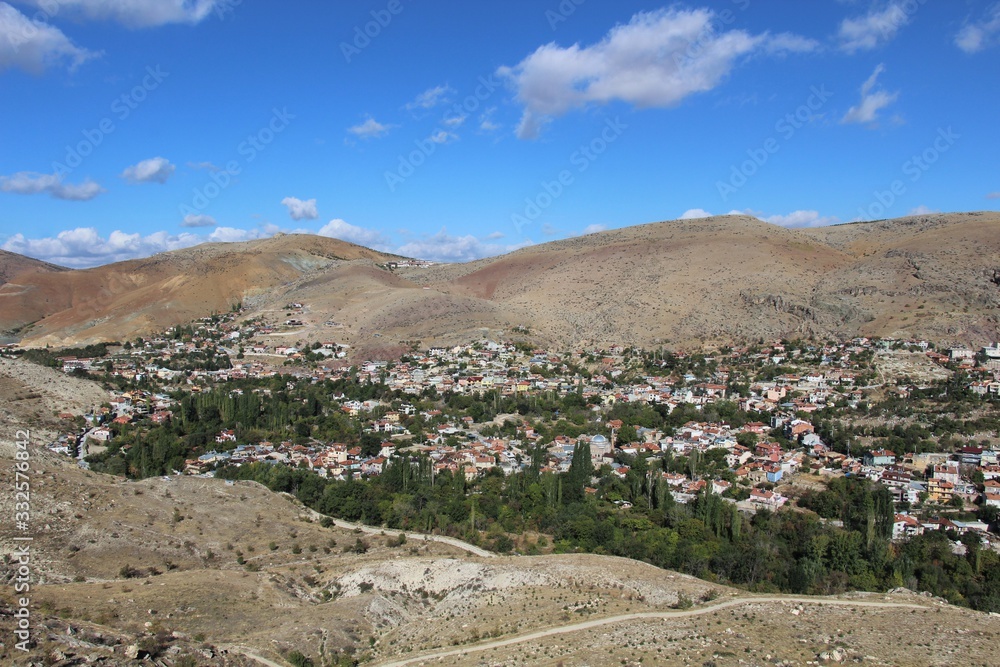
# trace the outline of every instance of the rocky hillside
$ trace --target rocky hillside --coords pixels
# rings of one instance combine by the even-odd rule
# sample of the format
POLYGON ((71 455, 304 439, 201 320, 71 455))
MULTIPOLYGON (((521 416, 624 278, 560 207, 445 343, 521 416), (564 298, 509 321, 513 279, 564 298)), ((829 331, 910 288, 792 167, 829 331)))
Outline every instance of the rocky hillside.
POLYGON ((20 274, 27 274, 45 272, 55 272, 68 270, 63 267, 33 259, 0 249, 0 285, 9 282, 20 274))
POLYGON ((119 340, 148 334, 210 314, 228 311, 232 306, 289 286, 306 276, 354 262, 370 265, 388 260, 387 255, 335 239, 305 235, 280 236, 264 240, 226 244, 216 243, 165 253, 145 259, 117 263, 86 270, 51 273, 20 274, 17 281, 0 286, 0 331, 18 331, 25 340, 37 345, 119 340))
POLYGON ((457 343, 489 333, 507 337, 516 326, 529 330, 536 343, 561 346, 617 343, 685 348, 780 337, 808 336, 840 339, 863 335, 926 338, 942 343, 982 344, 1000 337, 1000 213, 972 213, 916 217, 805 230, 787 229, 744 216, 652 223, 529 247, 504 256, 465 264, 389 270, 387 256, 334 240, 298 235, 242 244, 206 246, 91 270, 41 274, 0 288, 0 329, 12 330, 36 322, 21 333, 26 344, 66 344, 131 337, 244 303, 257 313, 275 311, 290 300, 308 304, 306 339, 328 336, 321 325, 328 320, 342 324, 336 336, 363 350, 377 339, 386 348, 417 340, 424 344, 457 343))

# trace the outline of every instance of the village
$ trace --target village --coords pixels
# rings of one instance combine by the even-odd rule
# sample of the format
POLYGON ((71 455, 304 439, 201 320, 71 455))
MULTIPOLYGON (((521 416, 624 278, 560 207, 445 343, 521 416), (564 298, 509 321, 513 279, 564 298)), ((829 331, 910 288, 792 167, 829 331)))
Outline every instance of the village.
MULTIPOLYGON (((916 357, 941 370, 940 377, 961 373, 971 394, 988 400, 1000 397, 1000 344, 976 351, 963 348, 936 351, 927 342, 856 339, 844 344, 810 345, 776 342, 700 358, 694 367, 677 354, 669 361, 623 347, 556 354, 520 343, 483 340, 469 345, 415 352, 396 361, 346 361, 351 348, 331 340, 285 346, 269 335, 303 325, 294 317, 272 325, 259 319, 236 323, 237 312, 170 329, 151 340, 138 340, 99 360, 65 356, 56 359, 66 373, 105 375, 134 388, 110 393, 108 402, 83 416, 60 415, 79 424, 49 446, 53 451, 77 457, 86 468, 88 456, 114 444, 116 429, 132 424, 164 424, 175 418, 179 395, 223 390, 236 381, 288 377, 315 383, 340 380, 384 387, 393 400, 359 400, 332 394, 330 404, 355 423, 375 447, 298 437, 273 441, 243 442, 233 428, 216 433, 214 446, 189 458, 174 474, 211 476, 216 468, 261 462, 308 469, 327 479, 378 477, 395 457, 425 456, 436 474, 445 471, 473 480, 498 469, 505 476, 524 469, 540 451, 542 472, 566 473, 578 444, 588 448, 593 469, 624 480, 637 456, 665 482, 676 502, 687 503, 703 492, 718 494, 747 512, 785 507, 800 490, 839 476, 864 477, 888 487, 898 508, 892 536, 898 539, 942 528, 987 535, 990 525, 982 520, 962 521, 947 515, 978 507, 1000 508, 1000 443, 995 432, 981 443, 967 442, 953 451, 890 451, 848 442, 844 452, 824 441, 811 416, 835 408, 842 415, 868 407, 876 394, 904 400, 921 386, 914 378, 887 378, 875 369, 877 355, 916 357), (443 396, 513 400, 522 405, 543 397, 555 400, 577 397, 591 415, 589 423, 555 435, 517 412, 478 422, 474 410, 450 408, 443 396), (617 406, 650 406, 669 416, 679 409, 696 416, 722 404, 761 418, 736 425, 723 420, 690 419, 673 428, 650 428, 610 417, 617 406), (709 477, 693 469, 671 472, 663 460, 694 460, 707 457, 719 462, 709 477), (918 517, 909 508, 942 509, 918 517)), ((286 306, 301 313, 302 303, 286 306)))

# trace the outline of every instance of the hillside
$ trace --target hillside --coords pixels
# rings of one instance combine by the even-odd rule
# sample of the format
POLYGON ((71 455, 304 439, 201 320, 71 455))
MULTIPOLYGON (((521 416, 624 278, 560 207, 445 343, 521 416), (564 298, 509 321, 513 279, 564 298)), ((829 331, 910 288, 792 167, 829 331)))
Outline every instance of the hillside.
POLYGON ((815 326, 799 311, 816 289, 823 273, 845 266, 850 259, 841 252, 807 241, 799 233, 742 216, 659 223, 611 231, 521 250, 453 281, 455 291, 505 303, 528 320, 529 326, 548 339, 600 343, 616 342, 648 346, 663 342, 683 345, 718 340, 730 340, 836 327, 840 313, 819 311, 815 326), (781 295, 782 308, 761 307, 771 295, 781 295))
POLYGON ((65 271, 69 269, 52 264, 33 259, 4 250, 0 250, 0 285, 8 282, 21 274, 44 272, 51 272, 65 271))
MULTIPOLYGON (((885 665, 991 664, 993 647, 1000 634, 998 619, 905 591, 813 598, 752 594, 627 559, 583 554, 483 558, 410 532, 402 542, 394 531, 364 533, 345 527, 322 525, 314 512, 255 483, 181 477, 129 481, 83 470, 39 448, 53 428, 36 422, 33 413, 15 410, 6 415, 10 428, 31 427, 32 618, 39 643, 31 656, 21 656, 8 644, 0 645, 0 663, 22 665, 45 656, 49 664, 130 664, 136 649, 157 651, 158 665, 247 665, 267 659, 283 666, 293 650, 319 660, 350 656, 378 665, 431 664, 478 665, 675 665, 804 664, 820 660, 885 665)), ((67 396, 102 393, 96 385, 42 369, 39 375, 15 361, 0 367, 0 402, 10 401, 14 392, 38 392, 37 410, 49 414, 67 396)), ((15 560, 0 563, 0 624, 10 624, 15 560)), ((6 521, 0 531, 8 555, 15 529, 6 521)), ((11 517, 13 496, 0 496, 0 511, 11 517)), ((10 470, 11 451, 0 449, 0 463, 10 470)))
MULTIPOLYGON (((7 293, 17 293, 23 288, 19 282, 29 283, 36 279, 38 275, 59 272, 68 272, 68 269, 0 249, 0 294, 7 293)), ((24 313, 0 311, 0 338, 17 333, 19 329, 29 322, 24 313)))
POLYGON ((274 314, 290 301, 308 304, 303 340, 326 338, 322 322, 338 322, 337 336, 361 351, 405 349, 407 341, 449 345, 490 334, 508 337, 514 327, 525 327, 540 345, 626 344, 688 348, 735 342, 801 336, 848 338, 860 335, 925 338, 944 343, 985 343, 1000 338, 1000 213, 971 213, 927 216, 813 229, 785 229, 744 215, 655 223, 593 234, 521 249, 508 255, 465 264, 389 270, 380 267, 389 257, 335 240, 299 235, 240 244, 206 246, 83 271, 38 274, 0 288, 0 329, 13 330, 30 322, 37 322, 23 334, 26 345, 65 344, 131 337, 245 303, 253 314, 274 314))
POLYGON ((855 309, 866 321, 858 328, 861 334, 900 337, 918 337, 947 342, 981 343, 997 339, 1000 331, 1000 213, 970 213, 941 216, 920 216, 895 220, 804 230, 805 234, 851 254, 852 262, 824 276, 821 298, 855 309))
POLYGON ((217 312, 227 312, 234 304, 251 301, 316 272, 354 262, 383 262, 390 256, 334 239, 315 236, 284 235, 263 240, 229 244, 215 243, 164 253, 145 259, 117 263, 86 270, 22 275, 17 284, 0 285, 0 330, 14 331, 31 324, 21 335, 32 345, 119 340, 149 334, 217 312))

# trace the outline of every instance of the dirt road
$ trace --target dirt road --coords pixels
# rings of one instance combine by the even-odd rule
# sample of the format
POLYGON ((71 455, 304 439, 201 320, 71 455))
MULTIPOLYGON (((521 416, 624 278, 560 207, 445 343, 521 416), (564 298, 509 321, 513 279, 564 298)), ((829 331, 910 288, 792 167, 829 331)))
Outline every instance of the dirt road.
POLYGON ((249 649, 243 646, 231 645, 219 646, 231 653, 238 653, 259 663, 268 667, 288 667, 284 664, 278 663, 254 653, 249 649))
MULTIPOLYGON (((387 529, 354 523, 338 519, 333 519, 334 525, 340 528, 353 531, 359 530, 364 534, 396 537, 401 534, 405 534, 408 539, 434 541, 461 549, 475 556, 486 558, 494 558, 496 554, 461 540, 445 536, 427 534, 409 531, 402 531, 394 529, 387 529)), ((304 505, 292 495, 287 493, 282 493, 281 495, 287 498, 301 510, 310 513, 314 521, 319 521, 326 516, 304 505)))
POLYGON ((499 640, 476 644, 464 647, 379 663, 380 667, 400 667, 439 660, 542 639, 557 635, 583 631, 623 622, 641 620, 666 620, 684 618, 702 615, 745 604, 782 602, 795 604, 852 606, 859 608, 884 608, 925 609, 928 605, 821 598, 774 596, 775 597, 747 597, 735 598, 711 605, 694 609, 660 612, 647 612, 615 616, 563 625, 499 640))

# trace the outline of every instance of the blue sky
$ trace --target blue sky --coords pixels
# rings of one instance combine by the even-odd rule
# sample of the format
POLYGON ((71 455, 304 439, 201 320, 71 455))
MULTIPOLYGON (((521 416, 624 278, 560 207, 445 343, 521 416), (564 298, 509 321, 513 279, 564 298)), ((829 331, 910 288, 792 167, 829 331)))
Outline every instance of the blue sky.
POLYGON ((1000 205, 1000 108, 1000 3, 993 0, 716 0, 671 4, 614 0, 510 0, 499 2, 388 0, 267 2, 250 0, 10 0, 0 5, 0 247, 68 266, 90 266, 210 241, 246 240, 284 231, 322 233, 376 248, 441 261, 463 261, 596 230, 739 210, 784 226, 811 226, 932 211, 997 210, 1000 205))

